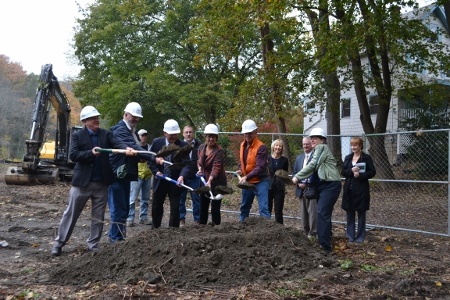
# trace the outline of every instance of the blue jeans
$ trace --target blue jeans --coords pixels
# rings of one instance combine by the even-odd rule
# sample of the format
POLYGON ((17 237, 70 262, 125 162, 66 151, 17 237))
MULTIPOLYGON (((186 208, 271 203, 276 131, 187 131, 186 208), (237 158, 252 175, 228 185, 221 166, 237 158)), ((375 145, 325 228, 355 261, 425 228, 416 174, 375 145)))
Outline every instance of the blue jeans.
POLYGON ((111 218, 110 223, 109 238, 111 242, 115 242, 119 240, 123 240, 126 236, 126 222, 129 212, 130 184, 129 180, 116 180, 108 187, 108 205, 110 213, 111 218))
POLYGON ((243 189, 242 194, 240 212, 240 221, 243 221, 249 216, 252 204, 256 195, 258 201, 258 205, 259 211, 260 216, 265 218, 270 219, 271 215, 268 209, 268 192, 271 179, 267 178, 258 183, 255 184, 256 190, 249 190, 243 189))
POLYGON ((135 217, 135 202, 140 194, 140 207, 139 220, 144 221, 148 220, 148 208, 150 200, 151 185, 152 181, 151 178, 147 179, 140 179, 139 177, 138 181, 132 181, 130 185, 130 196, 129 200, 130 206, 128 217, 126 221, 133 222, 135 217))
MULTIPOLYGON (((193 216, 194 220, 198 222, 200 219, 200 198, 198 194, 193 192, 190 192, 192 203, 193 216)), ((186 201, 188 189, 184 189, 183 190, 180 197, 180 205, 179 210, 180 216, 180 220, 184 220, 186 217, 186 201)), ((194 189, 196 189, 200 187, 200 178, 196 176, 188 178, 186 178, 184 184, 194 189)))
POLYGON ((317 229, 318 239, 320 244, 324 250, 328 251, 332 250, 331 242, 332 230, 332 213, 336 202, 340 194, 341 188, 342 186, 340 181, 320 181, 318 184, 318 189, 319 195, 317 201, 317 229))

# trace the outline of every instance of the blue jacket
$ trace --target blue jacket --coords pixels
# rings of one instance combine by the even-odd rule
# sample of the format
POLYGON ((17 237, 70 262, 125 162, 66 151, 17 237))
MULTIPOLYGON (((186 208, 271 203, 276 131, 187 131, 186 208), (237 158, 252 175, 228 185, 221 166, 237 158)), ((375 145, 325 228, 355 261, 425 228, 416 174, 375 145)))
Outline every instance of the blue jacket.
MULTIPOLYGON (((114 173, 122 164, 127 164, 127 174, 124 180, 137 181, 138 179, 138 162, 142 159, 146 160, 150 162, 154 162, 155 157, 149 153, 150 154, 140 154, 137 156, 127 156, 123 154, 110 154, 110 164, 114 173)), ((132 132, 126 125, 124 120, 121 120, 118 124, 112 127, 111 129, 116 139, 122 142, 127 146, 139 151, 147 151, 147 149, 142 148, 136 141, 132 134, 132 132)))

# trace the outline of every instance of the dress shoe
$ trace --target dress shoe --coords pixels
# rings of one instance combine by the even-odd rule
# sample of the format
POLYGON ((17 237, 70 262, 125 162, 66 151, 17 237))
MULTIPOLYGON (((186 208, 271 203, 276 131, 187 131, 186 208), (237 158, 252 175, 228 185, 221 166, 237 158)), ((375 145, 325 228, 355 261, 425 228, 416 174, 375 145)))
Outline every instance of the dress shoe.
POLYGON ((54 256, 60 256, 62 251, 62 247, 54 246, 53 247, 51 250, 51 255, 54 256))
POLYGON ((148 219, 143 219, 145 220, 140 220, 139 223, 145 225, 152 225, 152 221, 148 219))

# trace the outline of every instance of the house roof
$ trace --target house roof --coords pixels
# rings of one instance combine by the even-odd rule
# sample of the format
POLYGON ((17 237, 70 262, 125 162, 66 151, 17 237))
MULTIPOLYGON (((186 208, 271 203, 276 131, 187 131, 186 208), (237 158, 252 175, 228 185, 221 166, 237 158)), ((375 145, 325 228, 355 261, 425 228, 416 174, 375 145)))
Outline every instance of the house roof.
POLYGON ((443 10, 442 7, 434 4, 430 4, 430 5, 425 6, 409 12, 405 13, 404 16, 410 18, 415 18, 423 20, 425 20, 429 19, 431 15, 434 15, 440 21, 447 32, 448 33, 450 33, 447 21, 443 10))

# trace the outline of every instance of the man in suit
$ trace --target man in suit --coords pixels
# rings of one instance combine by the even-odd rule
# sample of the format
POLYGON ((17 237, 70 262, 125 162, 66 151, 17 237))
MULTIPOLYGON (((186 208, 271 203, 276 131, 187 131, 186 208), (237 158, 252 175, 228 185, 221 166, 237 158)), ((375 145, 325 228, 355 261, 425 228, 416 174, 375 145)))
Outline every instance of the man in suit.
MULTIPOLYGON (((138 164, 142 159, 157 164, 163 164, 163 159, 146 153, 142 153, 137 156, 131 157, 127 157, 121 154, 114 154, 110 155, 110 163, 114 173, 113 181, 109 187, 108 192, 108 205, 110 213, 111 221, 109 233, 109 242, 114 243, 125 239, 126 235, 126 221, 129 215, 130 201, 130 181, 138 181, 138 164)), ((120 121, 114 126, 111 129, 115 137, 123 142, 129 147, 139 151, 148 151, 140 146, 140 141, 136 131, 136 127, 140 119, 143 118, 141 106, 135 102, 129 102, 124 110, 123 120, 120 121)))
POLYGON ((127 149, 127 155, 134 155, 128 147, 121 141, 116 139, 111 131, 100 128, 99 113, 95 107, 91 106, 85 106, 80 113, 80 119, 85 125, 83 129, 77 132, 72 135, 69 156, 72 161, 76 163, 72 179, 72 186, 69 193, 68 201, 68 205, 64 212, 59 226, 58 233, 50 253, 54 256, 61 256, 62 248, 69 240, 76 223, 88 200, 92 201, 90 235, 86 242, 89 250, 94 251, 98 250, 98 244, 101 238, 103 227, 103 223, 107 200, 108 185, 111 183, 113 175, 109 162, 109 155, 106 153, 95 152, 97 148, 112 148, 127 149))
MULTIPOLYGON (((305 232, 311 240, 317 236, 317 199, 306 199, 303 194, 304 190, 306 186, 306 181, 301 181, 303 182, 299 182, 296 188, 296 195, 300 200, 300 205, 302 224, 305 232)), ((296 157, 295 163, 293 169, 293 174, 298 173, 305 165, 311 161, 313 154, 313 150, 310 137, 303 137, 302 144, 304 153, 296 157)))
MULTIPOLYGON (((200 188, 200 178, 196 176, 197 165, 198 155, 198 148, 201 143, 199 140, 194 138, 194 131, 192 126, 188 125, 183 128, 183 133, 184 141, 192 146, 192 150, 189 155, 190 168, 190 172, 184 179, 186 185, 194 189, 200 188)), ((200 198, 198 194, 193 192, 189 192, 191 197, 193 214, 194 222, 198 223, 200 219, 200 198)), ((183 189, 180 199, 180 226, 185 226, 186 211, 186 207, 187 189, 183 189)))
MULTIPOLYGON (((158 178, 158 176, 166 176, 178 181, 178 183, 184 184, 184 178, 188 176, 190 169, 189 163, 181 169, 177 168, 169 168, 167 164, 163 166, 150 162, 150 169, 155 176, 153 180, 152 224, 153 228, 160 228, 164 212, 163 207, 166 196, 169 196, 170 209, 169 227, 180 227, 180 210, 179 210, 182 187, 175 186, 174 184, 166 180, 158 178)), ((164 124, 163 132, 165 137, 155 138, 151 144, 150 151, 157 153, 166 146, 173 144, 181 148, 187 146, 186 142, 180 140, 178 136, 180 129, 178 122, 172 119, 168 119, 164 124)), ((166 161, 174 161, 174 153, 165 158, 166 161)))

